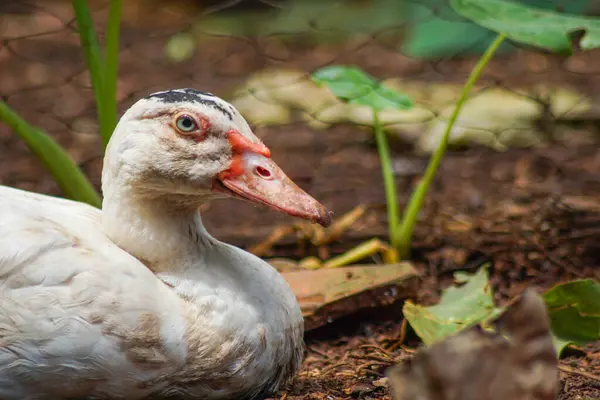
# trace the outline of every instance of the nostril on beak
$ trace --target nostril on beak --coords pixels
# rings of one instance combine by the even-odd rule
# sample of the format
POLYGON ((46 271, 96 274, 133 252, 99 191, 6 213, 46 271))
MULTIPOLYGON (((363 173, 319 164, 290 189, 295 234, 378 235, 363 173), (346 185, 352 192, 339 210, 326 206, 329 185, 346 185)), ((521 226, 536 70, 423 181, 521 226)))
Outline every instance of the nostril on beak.
POLYGON ((272 175, 270 171, 267 169, 261 166, 256 166, 255 169, 255 173, 261 177, 265 179, 271 179, 272 175))

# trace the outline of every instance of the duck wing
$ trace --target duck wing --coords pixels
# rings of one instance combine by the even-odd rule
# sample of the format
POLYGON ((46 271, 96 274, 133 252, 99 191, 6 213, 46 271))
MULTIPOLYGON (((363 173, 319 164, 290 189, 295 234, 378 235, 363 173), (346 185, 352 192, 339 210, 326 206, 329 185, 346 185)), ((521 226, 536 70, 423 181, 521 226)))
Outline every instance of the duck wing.
POLYGON ((138 260, 114 244, 102 231, 100 210, 84 204, 0 186, 0 398, 7 399, 84 397, 92 393, 99 398, 128 394, 133 400, 157 388, 146 388, 143 384, 178 369, 185 361, 184 323, 178 309, 181 300, 138 260), (38 397, 42 392, 48 397, 38 397))

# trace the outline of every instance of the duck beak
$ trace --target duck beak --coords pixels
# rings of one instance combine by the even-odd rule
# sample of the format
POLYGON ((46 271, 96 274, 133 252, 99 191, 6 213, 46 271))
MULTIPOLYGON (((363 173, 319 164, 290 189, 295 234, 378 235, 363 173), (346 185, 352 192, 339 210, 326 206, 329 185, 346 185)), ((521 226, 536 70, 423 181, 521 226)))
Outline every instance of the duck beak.
POLYGON ((326 227, 331 224, 331 214, 325 207, 295 184, 270 157, 270 151, 261 143, 252 143, 235 131, 230 131, 228 137, 233 149, 233 158, 230 168, 220 173, 212 189, 238 198, 266 205, 274 209, 289 215, 306 219, 326 227))

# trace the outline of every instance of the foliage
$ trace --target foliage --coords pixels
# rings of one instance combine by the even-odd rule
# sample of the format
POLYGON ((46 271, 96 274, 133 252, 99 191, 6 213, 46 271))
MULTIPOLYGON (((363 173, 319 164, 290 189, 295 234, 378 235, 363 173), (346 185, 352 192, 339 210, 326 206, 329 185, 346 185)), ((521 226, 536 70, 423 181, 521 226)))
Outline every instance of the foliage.
MULTIPOLYGON (((488 279, 487 268, 483 267, 473 275, 455 273, 455 281, 463 286, 452 286, 444 291, 438 304, 426 307, 406 302, 403 309, 405 317, 419 337, 428 346, 475 324, 483 324, 494 319, 505 310, 494 306, 492 289, 488 279)), ((557 285, 545 292, 543 296, 547 308, 551 331, 557 355, 569 344, 581 345, 600 340, 600 283, 592 280, 578 280, 557 285)))
POLYGON ((600 47, 600 19, 592 17, 571 16, 550 11, 540 10, 504 0, 451 0, 451 5, 458 13, 482 26, 501 34, 512 40, 567 55, 572 53, 571 39, 573 34, 583 31, 584 35, 580 40, 579 44, 584 51, 600 47))
POLYGON ((493 294, 489 280, 487 268, 484 267, 472 275, 457 271, 454 276, 456 282, 463 286, 448 287, 442 294, 439 304, 428 307, 421 306, 408 301, 404 305, 403 310, 405 317, 417 334, 426 345, 430 345, 475 324, 496 318, 504 309, 494 307, 493 294))
POLYGON ((398 18, 404 16, 406 1, 390 0, 372 0, 368 2, 329 0, 287 0, 284 7, 279 6, 269 7, 253 7, 249 9, 239 10, 228 8, 227 12, 209 12, 197 20, 186 32, 173 35, 166 45, 165 52, 168 59, 174 62, 179 62, 189 59, 198 45, 208 38, 215 36, 273 38, 285 42, 294 42, 299 39, 320 44, 344 42, 350 35, 362 34, 371 35, 397 31, 398 18))
POLYGON ((328 66, 315 71, 312 76, 313 80, 320 85, 325 85, 338 98, 350 104, 362 105, 367 106, 377 111, 382 111, 385 109, 409 109, 413 107, 413 102, 408 96, 393 90, 389 89, 382 85, 373 77, 355 67, 333 66, 328 66))
POLYGON ((456 12, 480 25, 498 33, 471 72, 456 103, 438 147, 434 153, 422 178, 413 192, 400 221, 399 216, 389 147, 378 118, 378 112, 387 108, 396 108, 405 109, 413 104, 406 96, 382 87, 376 83, 375 79, 354 67, 332 66, 316 71, 312 77, 317 83, 327 86, 341 101, 368 106, 373 110, 374 120, 373 128, 377 142, 382 166, 388 211, 388 219, 390 242, 400 258, 408 257, 417 216, 447 148, 450 133, 471 90, 485 67, 499 48, 506 37, 528 44, 567 54, 571 51, 570 34, 582 29, 587 32, 579 43, 584 50, 600 46, 600 19, 569 16, 528 7, 501 0, 451 0, 451 5, 456 12))
POLYGON ((84 202, 100 208, 101 201, 99 196, 85 175, 64 149, 52 138, 40 130, 32 126, 20 117, 5 103, 0 100, 0 120, 4 121, 15 132, 24 140, 27 145, 37 156, 50 173, 52 174, 65 196, 78 201, 84 202))
POLYGON ((462 108, 467 100, 469 94, 474 85, 504 39, 503 35, 498 35, 481 57, 471 72, 460 94, 453 111, 445 128, 444 133, 437 148, 432 156, 424 174, 422 178, 413 192, 404 212, 400 227, 399 238, 400 236, 399 253, 403 256, 409 254, 414 228, 420 210, 423 204, 426 195, 435 175, 447 148, 450 135, 462 108))
MULTIPOLYGON (((318 71, 312 76, 316 82, 326 86, 341 100, 350 103, 369 106, 374 112, 373 129, 378 143, 387 197, 390 240, 401 258, 407 255, 417 215, 446 149, 450 132, 470 91, 485 67, 506 37, 528 44, 565 54, 571 53, 570 35, 582 29, 585 33, 580 42, 581 49, 600 47, 600 21, 596 19, 567 16, 545 11, 535 10, 501 0, 451 0, 451 5, 458 13, 498 33, 496 38, 487 49, 471 72, 447 124, 443 137, 421 181, 415 189, 407 206, 399 230, 395 203, 396 194, 388 146, 377 113, 386 108, 406 109, 411 105, 405 95, 385 89, 381 91, 373 78, 352 67, 337 66, 318 71)), ((503 310, 494 306, 493 296, 486 269, 482 268, 474 276, 455 274, 456 281, 465 285, 446 289, 439 304, 429 307, 422 307, 407 301, 404 307, 404 315, 425 344, 431 344, 470 326, 496 318, 503 310)), ((579 344, 600 339, 600 284, 589 279, 557 286, 548 291, 544 297, 548 308, 552 333, 558 356, 569 343, 579 344)))
POLYGON ((78 25, 80 40, 85 56, 95 97, 100 131, 104 146, 107 145, 117 122, 117 111, 116 96, 119 46, 120 22, 122 5, 120 0, 111 0, 108 21, 104 54, 102 54, 86 0, 73 0, 72 3, 78 25))
POLYGON ((544 299, 547 305, 552 328, 555 346, 558 354, 569 344, 583 345, 588 342, 600 340, 600 282, 588 279, 586 280, 579 280, 557 285, 549 290, 544 295, 544 299))
POLYGON ((467 98, 469 92, 498 47, 502 43, 503 37, 498 36, 481 58, 464 86, 438 147, 432 157, 423 177, 413 192, 410 200, 406 207, 401 220, 398 211, 398 204, 389 147, 384 130, 379 121, 378 113, 386 108, 407 109, 413 105, 409 98, 405 95, 383 87, 373 78, 354 67, 330 66, 316 71, 313 75, 315 82, 329 88, 337 97, 346 102, 368 106, 373 110, 374 120, 373 129, 377 143, 384 180, 388 213, 388 227, 390 242, 396 251, 399 258, 406 258, 409 254, 415 224, 426 195, 447 148, 450 133, 459 113, 467 98))
MULTIPOLYGON (((397 109, 410 109, 413 105, 412 101, 408 96, 385 87, 379 83, 376 79, 355 67, 329 66, 313 72, 312 78, 317 84, 326 86, 337 97, 347 103, 367 106, 371 108, 373 112, 374 124, 373 128, 380 157, 386 195, 390 243, 397 249, 398 239, 398 224, 399 220, 397 194, 387 137, 379 120, 378 113, 383 110, 390 108, 397 109)), ((397 261, 397 257, 395 256, 390 260, 397 261)))
MULTIPOLYGON (((429 59, 438 59, 442 57, 450 57, 458 55, 465 55, 482 54, 493 40, 496 34, 483 26, 461 16, 445 0, 424 0, 417 2, 407 2, 406 11, 410 23, 407 34, 407 38, 403 42, 401 48, 402 53, 408 56, 429 59)), ((591 0, 570 0, 566 2, 561 2, 561 7, 564 12, 570 14, 582 14, 591 4, 591 0)), ((554 2, 547 0, 519 0, 520 4, 542 9, 551 9, 557 6, 554 2)), ((515 46, 508 42, 504 42, 498 49, 498 53, 506 53, 514 50, 515 46)))
MULTIPOLYGON (((106 146, 117 123, 117 102, 116 98, 119 44, 121 9, 121 0, 111 0, 107 28, 105 49, 103 55, 100 49, 90 13, 86 0, 73 0, 72 4, 78 25, 81 43, 85 55, 96 102, 97 111, 103 145, 106 146)), ((0 119, 9 125, 25 142, 28 146, 38 157, 53 176, 66 197, 100 207, 101 201, 100 197, 83 172, 65 150, 47 134, 29 124, 20 117, 4 102, 0 102, 0 119)))

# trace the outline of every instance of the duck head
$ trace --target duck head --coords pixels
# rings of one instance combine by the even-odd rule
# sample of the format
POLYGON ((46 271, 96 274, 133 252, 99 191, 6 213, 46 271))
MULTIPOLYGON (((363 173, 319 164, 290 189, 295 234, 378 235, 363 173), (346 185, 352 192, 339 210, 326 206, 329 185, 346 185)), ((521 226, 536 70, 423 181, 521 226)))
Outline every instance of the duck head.
POLYGON ((245 120, 231 104, 211 94, 191 89, 177 89, 152 94, 138 101, 123 115, 107 147, 103 172, 103 191, 106 182, 119 182, 134 188, 139 195, 179 197, 184 201, 198 204, 209 199, 223 197, 232 197, 262 204, 281 212, 327 226, 331 223, 331 217, 326 208, 295 184, 271 158, 271 152, 253 132, 245 120))

